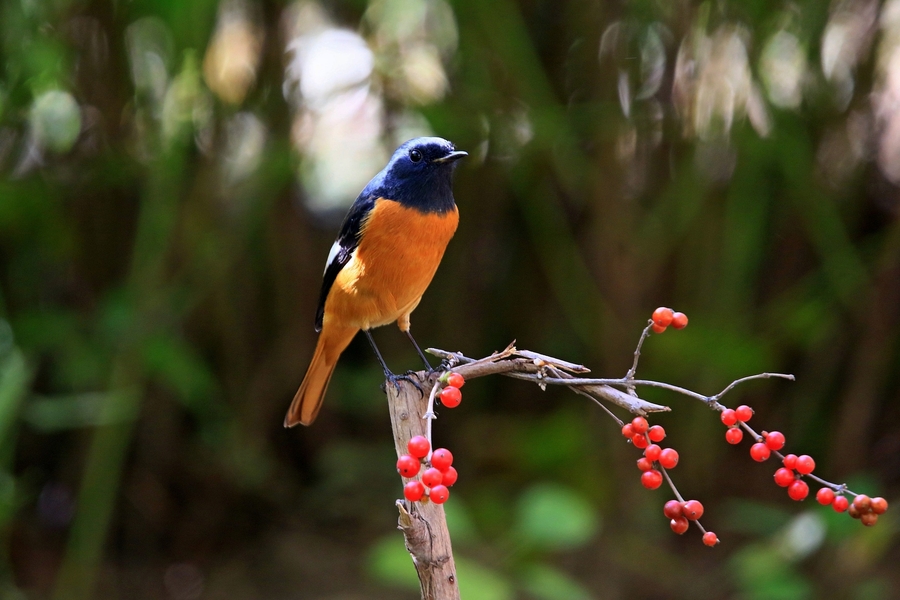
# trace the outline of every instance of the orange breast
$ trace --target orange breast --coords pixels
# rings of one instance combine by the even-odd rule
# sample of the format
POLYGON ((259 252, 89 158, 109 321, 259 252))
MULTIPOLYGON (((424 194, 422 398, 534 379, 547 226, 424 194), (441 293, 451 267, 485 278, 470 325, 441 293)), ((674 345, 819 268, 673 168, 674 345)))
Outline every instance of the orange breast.
POLYGON ((362 225, 360 243, 353 256, 338 275, 326 301, 324 320, 336 319, 343 325, 351 325, 366 329, 390 323, 399 319, 406 321, 434 276, 447 244, 454 234, 458 224, 458 212, 456 208, 443 214, 426 213, 387 199, 379 199, 362 225))

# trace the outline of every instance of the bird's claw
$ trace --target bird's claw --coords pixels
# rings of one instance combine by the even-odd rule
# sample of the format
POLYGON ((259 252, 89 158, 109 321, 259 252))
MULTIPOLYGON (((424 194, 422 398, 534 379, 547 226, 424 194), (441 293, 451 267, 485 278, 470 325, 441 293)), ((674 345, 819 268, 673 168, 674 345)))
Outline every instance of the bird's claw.
POLYGON ((400 380, 406 381, 413 385, 419 392, 421 397, 424 397, 424 392, 421 386, 415 377, 412 376, 416 373, 412 371, 408 371, 405 375, 396 375, 392 373, 385 373, 385 382, 382 383, 381 387, 382 391, 385 391, 385 387, 388 382, 392 383, 399 394, 400 391, 400 380))

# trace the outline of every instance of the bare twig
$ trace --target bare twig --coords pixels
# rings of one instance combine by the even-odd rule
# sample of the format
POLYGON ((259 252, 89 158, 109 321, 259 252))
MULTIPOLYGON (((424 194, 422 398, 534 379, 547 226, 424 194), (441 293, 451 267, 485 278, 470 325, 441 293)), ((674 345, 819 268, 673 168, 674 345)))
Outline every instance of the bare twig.
POLYGON ((640 337, 634 353, 633 365, 626 374, 624 379, 629 380, 633 379, 637 369, 643 343, 649 335, 654 321, 648 319, 648 323, 645 327, 640 337))
POLYGON ((794 381, 795 377, 791 374, 771 373, 761 373, 737 379, 730 383, 727 387, 717 394, 709 398, 710 402, 716 402, 723 396, 739 384, 747 381, 759 379, 778 378, 794 381))
POLYGON ((567 386, 591 397, 596 400, 605 400, 634 414, 643 415, 656 412, 665 412, 671 410, 667 406, 651 403, 611 387, 607 382, 622 384, 622 380, 594 380, 580 379, 559 370, 553 371, 555 377, 547 377, 549 367, 580 372, 585 372, 587 368, 567 361, 528 351, 519 351, 512 344, 505 350, 477 360, 465 356, 460 353, 454 353, 439 349, 429 348, 427 352, 442 359, 455 361, 457 365, 452 369, 468 379, 490 375, 499 374, 536 383, 541 386, 550 383, 567 386))

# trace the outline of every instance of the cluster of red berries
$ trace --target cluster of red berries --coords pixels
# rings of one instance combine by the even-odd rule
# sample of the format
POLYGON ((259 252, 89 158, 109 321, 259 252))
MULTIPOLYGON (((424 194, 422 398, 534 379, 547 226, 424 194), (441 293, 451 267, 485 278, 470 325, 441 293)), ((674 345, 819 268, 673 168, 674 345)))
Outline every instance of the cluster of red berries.
POLYGON ((431 445, 426 437, 420 435, 414 437, 409 440, 407 447, 409 453, 401 456, 397 462, 397 470, 403 478, 412 478, 418 475, 422 466, 426 466, 421 476, 421 480, 413 480, 406 483, 404 487, 404 495, 406 499, 412 502, 429 499, 436 504, 443 504, 449 497, 449 488, 457 481, 458 473, 452 465, 453 457, 451 452, 444 448, 439 448, 430 453, 431 445))
MULTIPOLYGON (((663 512, 666 517, 670 519, 670 527, 676 534, 681 535, 685 533, 689 527, 690 521, 697 521, 703 515, 704 509, 703 504, 696 500, 681 501, 673 499, 668 501, 664 506, 663 512)), ((708 546, 714 546, 719 543, 719 539, 713 531, 708 531, 704 533, 702 540, 704 544, 708 546)))
POLYGON ((673 468, 677 465, 679 458, 678 452, 671 448, 662 448, 656 443, 663 440, 666 435, 664 428, 658 425, 650 426, 645 418, 638 416, 622 427, 622 435, 631 441, 635 447, 644 450, 642 458, 637 461, 637 466, 642 473, 641 478, 642 485, 649 489, 657 489, 662 483, 663 477, 657 466, 667 469, 673 468))
MULTIPOLYGON (((870 498, 863 494, 857 495, 851 503, 842 493, 837 495, 831 487, 823 487, 816 494, 817 501, 823 505, 831 505, 836 512, 848 512, 851 517, 859 519, 865 526, 872 526, 877 522, 878 516, 886 511, 888 506, 887 501, 880 497, 870 498)), ((774 481, 778 486, 786 488, 790 498, 800 502, 809 496, 809 486, 801 477, 811 474, 815 468, 815 460, 809 455, 786 454, 782 458, 783 466, 774 472, 774 481)), ((748 406, 742 405, 734 409, 726 409, 721 412, 721 421, 728 427, 725 440, 732 444, 738 444, 743 438, 741 424, 749 421, 754 411, 748 406)), ((756 462, 763 462, 769 459, 773 451, 777 454, 786 445, 786 438, 781 432, 775 431, 769 432, 763 431, 759 440, 751 446, 750 455, 756 462)))
POLYGON ((441 378, 441 382, 445 384, 441 391, 439 396, 442 404, 448 408, 456 408, 461 402, 461 393, 460 388, 464 385, 465 381, 463 376, 457 373, 450 372, 441 378))
MULTIPOLYGON (((679 453, 674 448, 663 448, 657 444, 667 436, 664 428, 658 425, 650 426, 645 418, 638 416, 622 427, 622 435, 636 447, 644 450, 642 458, 638 459, 637 466, 641 473, 641 484, 648 489, 658 489, 663 481, 663 475, 660 469, 673 469, 679 462, 679 453)), ((686 532, 689 526, 689 521, 697 521, 703 514, 703 506, 698 500, 689 500, 685 502, 671 500, 664 505, 664 513, 670 520, 670 526, 674 532, 680 535, 686 532)), ((703 537, 704 545, 713 546, 719 542, 717 536, 712 532, 706 532, 703 537)))
POLYGON ((823 505, 831 505, 836 512, 847 512, 853 519, 858 519, 866 526, 872 526, 876 524, 880 515, 888 510, 888 502, 882 497, 871 498, 864 494, 857 494, 851 503, 844 495, 836 495, 832 489, 825 487, 819 490, 816 497, 818 502, 823 505))
POLYGON ((652 313, 651 320, 653 321, 652 330, 659 334, 664 332, 670 325, 674 328, 679 330, 685 328, 688 323, 688 317, 683 313, 674 311, 670 308, 666 307, 659 307, 652 313))
MULTIPOLYGON (((749 421, 753 414, 753 410, 748 406, 742 405, 735 409, 726 409, 721 412, 721 420, 728 428, 725 436, 728 443, 735 445, 741 442, 743 438, 743 432, 740 427, 741 423, 749 421)), ((762 461, 768 459, 768 453, 763 452, 762 449, 757 449, 758 456, 765 456, 762 458, 757 458, 752 451, 751 453, 756 461, 762 461)), ((779 450, 779 448, 770 448, 770 450, 779 450)), ((784 439, 782 435, 782 447, 784 439)))

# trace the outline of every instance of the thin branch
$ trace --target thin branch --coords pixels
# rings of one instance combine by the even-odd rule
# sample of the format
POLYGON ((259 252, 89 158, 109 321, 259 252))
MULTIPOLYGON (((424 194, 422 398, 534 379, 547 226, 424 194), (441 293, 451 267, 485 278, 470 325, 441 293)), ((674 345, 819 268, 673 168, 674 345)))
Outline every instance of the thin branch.
POLYGON ((643 343, 649 337, 651 328, 653 324, 653 320, 648 320, 648 323, 645 327, 634 351, 634 356, 633 365, 626 374, 624 379, 629 380, 633 379, 636 373, 643 343))
MULTIPOLYGON (((556 371, 557 377, 546 377, 549 367, 582 372, 586 370, 583 366, 545 355, 526 351, 519 351, 512 344, 504 350, 477 360, 455 353, 439 349, 430 348, 425 351, 446 361, 453 361, 457 364, 451 369, 468 379, 498 374, 535 383, 542 387, 551 382, 569 387, 574 390, 578 388, 597 400, 604 400, 621 407, 634 414, 645 415, 652 413, 670 411, 669 407, 648 402, 635 396, 631 396, 602 383, 598 384, 591 380, 576 378, 564 372, 556 371)), ((610 380, 620 384, 622 380, 610 380)))
POLYGON ((718 400, 728 392, 741 383, 752 380, 774 378, 780 378, 792 381, 795 381, 795 377, 791 374, 773 373, 762 373, 748 376, 732 381, 727 387, 717 394, 709 398, 710 402, 718 402, 718 400))

